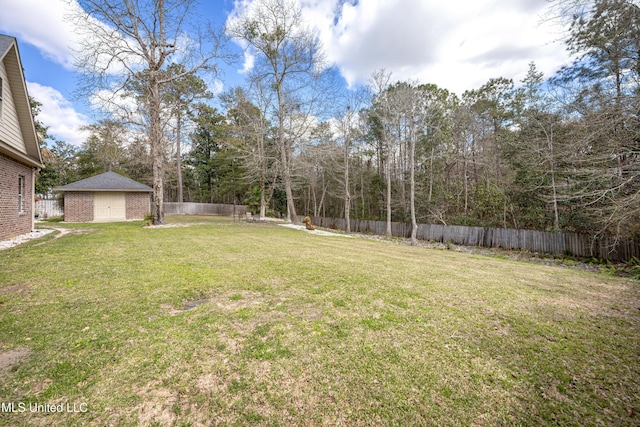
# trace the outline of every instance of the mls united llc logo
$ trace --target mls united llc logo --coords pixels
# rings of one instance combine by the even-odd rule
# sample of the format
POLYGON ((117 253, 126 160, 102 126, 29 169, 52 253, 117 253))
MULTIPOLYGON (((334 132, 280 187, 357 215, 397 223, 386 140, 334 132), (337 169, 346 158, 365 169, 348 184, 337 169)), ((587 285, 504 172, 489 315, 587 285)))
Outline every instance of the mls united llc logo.
POLYGON ((82 402, 80 403, 64 403, 52 404, 46 403, 42 404, 21 402, 0 402, 0 413, 23 413, 27 412, 38 413, 83 413, 88 411, 87 403, 82 402))

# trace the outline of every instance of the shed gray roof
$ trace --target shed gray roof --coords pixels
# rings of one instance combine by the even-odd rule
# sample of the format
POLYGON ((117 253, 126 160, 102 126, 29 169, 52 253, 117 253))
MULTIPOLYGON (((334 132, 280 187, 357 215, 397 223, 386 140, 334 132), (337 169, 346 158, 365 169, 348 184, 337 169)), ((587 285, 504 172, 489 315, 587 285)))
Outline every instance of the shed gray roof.
POLYGON ((67 191, 80 191, 84 192, 95 191, 111 191, 134 192, 151 192, 154 190, 150 187, 111 171, 104 173, 56 188, 53 190, 62 192, 67 191))

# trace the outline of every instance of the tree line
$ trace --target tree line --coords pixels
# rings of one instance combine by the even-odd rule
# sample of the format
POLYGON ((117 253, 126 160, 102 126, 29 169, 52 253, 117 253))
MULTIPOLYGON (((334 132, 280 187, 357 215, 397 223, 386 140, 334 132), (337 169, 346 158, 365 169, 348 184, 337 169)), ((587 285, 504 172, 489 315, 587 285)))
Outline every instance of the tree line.
POLYGON ((640 238, 640 8, 629 0, 599 0, 592 2, 557 1, 551 4, 570 22, 566 45, 576 60, 552 76, 544 76, 532 62, 522 82, 497 77, 461 96, 432 84, 394 80, 392 74, 382 69, 372 74, 368 87, 346 92, 338 89, 336 71, 324 64, 321 45, 306 25, 294 0, 263 0, 228 23, 224 34, 242 42, 255 61, 246 85, 229 90, 214 99, 194 67, 173 63, 158 66, 150 86, 150 68, 130 70, 119 91, 136 101, 136 114, 113 115, 86 128, 90 135, 80 148, 56 140, 49 143, 50 156, 38 182, 39 192, 111 169, 162 190, 160 200, 247 204, 255 214, 283 216, 297 223, 299 215, 384 220, 405 222, 415 224, 432 223, 610 234, 640 238), (148 111, 158 110, 152 121, 148 111))

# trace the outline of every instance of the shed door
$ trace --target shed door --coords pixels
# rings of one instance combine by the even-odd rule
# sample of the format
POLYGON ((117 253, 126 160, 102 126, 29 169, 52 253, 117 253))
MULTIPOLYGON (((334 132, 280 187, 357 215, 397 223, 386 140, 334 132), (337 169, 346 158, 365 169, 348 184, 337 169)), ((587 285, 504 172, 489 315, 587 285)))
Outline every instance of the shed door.
POLYGON ((125 193, 112 193, 108 192, 104 193, 98 192, 94 192, 94 221, 126 221, 126 208, 125 193))

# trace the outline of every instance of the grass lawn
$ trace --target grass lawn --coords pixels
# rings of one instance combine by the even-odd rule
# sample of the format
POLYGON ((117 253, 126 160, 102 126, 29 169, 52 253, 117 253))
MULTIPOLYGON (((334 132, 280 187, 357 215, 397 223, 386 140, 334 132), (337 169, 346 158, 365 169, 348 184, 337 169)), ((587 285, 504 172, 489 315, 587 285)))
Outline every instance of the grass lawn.
POLYGON ((319 236, 270 224, 255 224, 205 217, 168 217, 168 222, 185 223, 183 227, 143 228, 141 223, 59 225, 72 231, 58 238, 52 235, 0 253, 0 426, 73 426, 346 425, 509 426, 513 425, 640 426, 640 282, 601 274, 442 250, 425 249, 357 238, 319 236))

